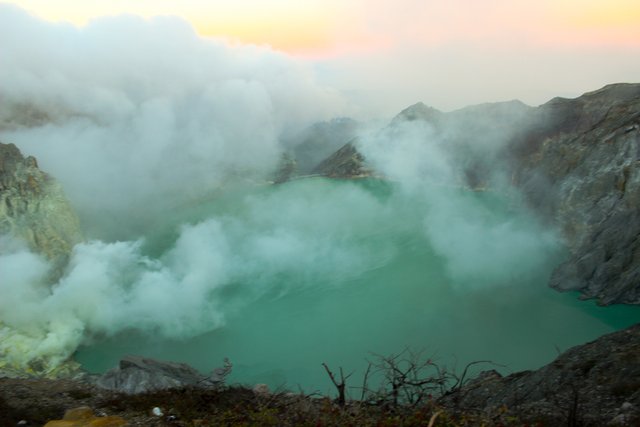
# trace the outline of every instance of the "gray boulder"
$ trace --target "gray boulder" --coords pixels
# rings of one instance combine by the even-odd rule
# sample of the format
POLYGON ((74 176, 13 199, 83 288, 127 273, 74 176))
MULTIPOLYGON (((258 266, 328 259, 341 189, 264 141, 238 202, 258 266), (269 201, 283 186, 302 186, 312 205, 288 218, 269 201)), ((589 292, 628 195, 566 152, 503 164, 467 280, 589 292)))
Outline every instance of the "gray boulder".
POLYGON ((126 356, 119 362, 119 366, 107 372, 96 380, 97 387, 129 394, 134 394, 165 389, 185 387, 199 387, 208 388, 217 387, 223 384, 225 377, 231 372, 231 364, 226 358, 224 367, 215 369, 210 377, 202 375, 188 364, 164 361, 136 356, 126 356))

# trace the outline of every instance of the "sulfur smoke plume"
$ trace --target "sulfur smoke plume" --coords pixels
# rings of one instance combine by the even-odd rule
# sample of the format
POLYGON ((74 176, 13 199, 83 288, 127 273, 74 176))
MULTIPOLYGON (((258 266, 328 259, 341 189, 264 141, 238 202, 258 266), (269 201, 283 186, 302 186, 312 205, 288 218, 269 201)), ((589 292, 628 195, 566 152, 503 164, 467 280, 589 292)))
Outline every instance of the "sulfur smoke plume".
MULTIPOLYGON (((533 221, 505 221, 461 185, 458 152, 448 148, 446 137, 427 123, 409 122, 361 136, 359 148, 374 167, 394 182, 384 197, 356 183, 298 182, 275 187, 266 186, 285 148, 291 149, 291 137, 310 123, 348 114, 348 107, 337 92, 316 84, 308 69, 284 55, 257 46, 231 46, 222 41, 199 38, 184 21, 167 17, 144 20, 130 15, 97 20, 82 28, 42 22, 13 7, 0 6, 0 98, 0 140, 17 144, 24 153, 38 157, 41 167, 59 180, 82 219, 88 241, 76 246, 61 280, 47 284, 48 262, 5 235, 0 247, 0 360, 18 368, 39 363, 45 372, 70 357, 79 345, 132 329, 160 337, 187 338, 224 326, 228 313, 264 295, 281 295, 310 286, 348 286, 349 280, 391 262, 404 248, 383 232, 399 228, 409 215, 418 215, 421 232, 445 265, 451 284, 458 289, 515 285, 519 277, 539 268, 555 255, 556 238, 533 221)), ((505 135, 484 135, 470 151, 488 158, 505 135)), ((504 180, 497 174, 491 179, 495 188, 504 180)), ((447 125, 449 134, 463 123, 447 125)))

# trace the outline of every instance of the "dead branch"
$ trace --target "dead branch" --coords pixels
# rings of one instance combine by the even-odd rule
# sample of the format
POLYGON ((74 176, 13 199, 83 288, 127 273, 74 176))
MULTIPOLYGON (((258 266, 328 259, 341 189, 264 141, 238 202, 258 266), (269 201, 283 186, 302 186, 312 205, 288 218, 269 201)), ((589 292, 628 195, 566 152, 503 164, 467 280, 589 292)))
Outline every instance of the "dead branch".
POLYGON ((322 365, 326 371, 329 377, 336 388, 338 392, 337 402, 341 407, 345 405, 346 399, 345 393, 346 387, 346 381, 353 373, 348 374, 345 378, 342 367, 339 368, 340 372, 340 381, 338 382, 335 377, 333 373, 323 361, 322 365))

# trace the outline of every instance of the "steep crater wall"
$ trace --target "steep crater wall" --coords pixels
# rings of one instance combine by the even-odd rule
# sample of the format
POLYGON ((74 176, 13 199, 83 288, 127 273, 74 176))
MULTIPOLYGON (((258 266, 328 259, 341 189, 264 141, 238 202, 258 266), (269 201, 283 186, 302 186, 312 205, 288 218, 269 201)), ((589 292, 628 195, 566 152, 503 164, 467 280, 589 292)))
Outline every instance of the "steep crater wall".
POLYGON ((82 240, 78 217, 66 198, 60 185, 50 176, 39 169, 36 159, 30 156, 25 158, 15 145, 0 143, 0 235, 16 238, 25 242, 30 250, 41 254, 51 261, 53 266, 52 274, 58 275, 66 263, 74 245, 82 240))
POLYGON ((550 218, 561 227, 570 251, 569 259, 558 267, 553 274, 550 285, 559 290, 578 290, 587 298, 597 298, 601 304, 621 303, 640 304, 640 85, 620 84, 606 87, 573 100, 555 99, 536 110, 535 125, 528 130, 525 140, 515 141, 511 148, 524 147, 528 154, 516 156, 514 164, 517 183, 524 191, 530 204, 539 212, 550 218))

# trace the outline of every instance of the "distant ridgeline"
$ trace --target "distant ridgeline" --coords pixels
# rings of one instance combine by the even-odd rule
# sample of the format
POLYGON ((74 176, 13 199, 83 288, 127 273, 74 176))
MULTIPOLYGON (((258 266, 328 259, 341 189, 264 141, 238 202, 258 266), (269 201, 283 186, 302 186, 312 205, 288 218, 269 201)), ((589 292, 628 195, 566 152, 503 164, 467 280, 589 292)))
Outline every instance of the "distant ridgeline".
MULTIPOLYGON (((484 104, 444 113, 419 103, 401 111, 383 131, 392 145, 395 130, 407 123, 420 123, 429 132, 423 138, 437 138, 457 167, 458 175, 453 183, 479 190, 491 185, 495 170, 499 168, 512 186, 521 190, 530 206, 562 230, 570 251, 570 258, 555 270, 550 285, 559 290, 579 290, 586 298, 597 298, 601 304, 623 303, 640 304, 640 111, 640 84, 613 84, 575 99, 556 98, 536 108, 527 106, 518 101, 484 104)), ((14 144, 0 144, 0 235, 19 236, 32 250, 47 256, 58 271, 64 265, 73 245, 82 240, 77 217, 56 181, 39 169, 33 157, 24 158, 14 144)), ((314 125, 299 135, 290 152, 283 157, 283 165, 274 180, 280 182, 302 175, 320 175, 336 178, 353 178, 382 175, 379 158, 375 165, 368 161, 366 145, 358 135, 358 122, 344 118, 314 125)))
MULTIPOLYGON (((521 190, 530 206, 562 231, 570 251, 570 258, 556 269, 551 279, 551 286, 560 290, 579 290, 586 298, 596 298, 602 304, 623 303, 640 304, 640 107, 640 84, 613 84, 575 99, 556 98, 538 107, 529 107, 518 101, 483 104, 445 113, 418 103, 402 111, 382 131, 392 145, 395 130, 408 123, 420 123, 428 132, 423 138, 437 138, 456 166, 458 173, 453 184, 479 189, 492 185, 496 169, 500 169, 510 185, 521 190)), ((34 157, 24 158, 14 144, 0 144, 0 235, 16 235, 28 244, 29 248, 46 256, 58 271, 64 265, 73 245, 82 240, 77 217, 56 181, 40 170, 34 157)), ((384 175, 379 165, 368 161, 367 148, 359 135, 357 122, 344 118, 314 125, 299 135, 290 152, 283 157, 283 166, 274 181, 281 182, 303 175, 321 175, 334 178, 353 178, 384 175)))
MULTIPOLYGON (((382 131, 392 145, 394 132, 407 123, 419 123, 426 129, 423 138, 436 138, 457 165, 458 175, 455 183, 477 190, 490 186, 496 168, 500 168, 509 185, 520 189, 529 205, 544 218, 561 229, 570 251, 569 259, 554 271, 550 285, 561 291, 578 290, 587 298, 596 298, 600 304, 640 304, 640 160, 640 84, 613 84, 575 99, 556 98, 536 108, 515 101, 477 105, 448 113, 444 113, 419 103, 402 111, 382 131)), ((381 174, 367 157, 367 144, 360 138, 353 138, 314 167, 312 173, 337 178, 355 178, 381 174)))

